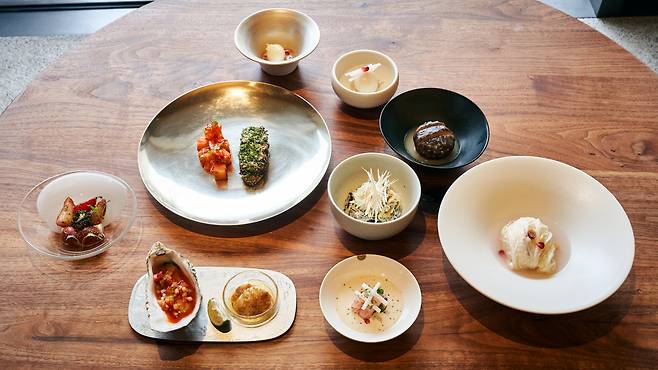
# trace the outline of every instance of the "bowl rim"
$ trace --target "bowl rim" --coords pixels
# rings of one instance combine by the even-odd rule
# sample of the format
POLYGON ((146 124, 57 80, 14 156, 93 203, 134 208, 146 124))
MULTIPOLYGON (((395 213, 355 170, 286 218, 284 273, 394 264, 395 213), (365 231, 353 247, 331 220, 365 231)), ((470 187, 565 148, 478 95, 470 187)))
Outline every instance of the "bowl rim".
POLYGON ((370 49, 358 49, 356 50, 348 51, 337 58, 332 67, 332 78, 339 86, 348 91, 348 92, 357 96, 374 96, 382 94, 386 92, 398 83, 399 83, 399 71, 397 66, 391 57, 381 52, 370 49), (361 92, 355 91, 342 84, 339 79, 336 71, 337 65, 340 61, 349 56, 358 53, 370 53, 377 54, 385 58, 390 63, 393 68, 393 78, 390 83, 380 90, 373 92, 361 92))
POLYGON ((595 178, 584 171, 573 166, 560 161, 544 157, 520 155, 499 157, 480 164, 470 169, 452 183, 443 197, 444 201, 454 191, 454 187, 462 183, 466 177, 467 173, 473 170, 498 164, 504 162, 523 160, 541 161, 566 168, 573 171, 580 176, 584 176, 600 186, 600 190, 608 194, 617 204, 620 208, 629 228, 632 239, 632 248, 630 262, 624 272, 623 279, 621 279, 603 294, 589 303, 574 307, 558 310, 530 310, 521 306, 504 302, 489 294, 481 290, 477 285, 473 284, 467 273, 464 272, 461 267, 453 264, 450 253, 446 252, 441 236, 441 229, 439 226, 442 219, 442 209, 444 213, 444 203, 442 200, 437 216, 437 230, 443 252, 452 266, 461 278, 465 280, 470 286, 486 297, 500 304, 520 311, 538 314, 549 315, 556 315, 567 314, 582 311, 597 305, 606 300, 616 292, 626 280, 632 268, 635 255, 635 237, 630 219, 619 201, 610 190, 602 184, 595 178))
POLYGON ((488 120, 482 109, 472 100, 466 96, 454 91, 446 89, 434 87, 422 87, 408 90, 394 97, 386 103, 379 116, 379 124, 380 132, 388 146, 397 154, 404 159, 412 163, 429 169, 438 170, 450 170, 465 167, 477 160, 487 149, 491 136, 488 120), (484 118, 485 138, 484 144, 480 152, 463 164, 456 166, 451 164, 455 162, 454 160, 449 162, 437 165, 428 164, 418 161, 412 157, 407 155, 405 151, 400 151, 395 148, 384 133, 382 121, 383 116, 390 104, 394 103, 396 99, 406 94, 423 90, 432 91, 440 91, 461 96, 474 105, 484 118))
POLYGON ((365 343, 377 343, 387 341, 395 338, 406 332, 416 321, 422 307, 422 293, 418 281, 411 271, 399 261, 386 256, 375 254, 358 254, 343 259, 332 266, 323 278, 318 293, 319 305, 324 318, 331 326, 335 330, 342 335, 352 340, 365 343), (385 336, 381 339, 374 338, 371 340, 366 340, 363 338, 357 338, 348 333, 340 331, 334 326, 332 322, 328 320, 325 311, 325 306, 323 305, 322 294, 326 290, 327 279, 331 273, 342 265, 351 262, 355 259, 364 259, 369 258, 388 260, 398 265, 411 279, 413 287, 418 293, 419 303, 413 313, 413 318, 409 320, 409 325, 398 333, 392 336, 385 336))
POLYGON ((390 225, 400 221, 406 217, 416 209, 420 201, 422 190, 422 186, 418 177, 418 176, 412 167, 397 157, 385 153, 371 152, 366 152, 354 155, 344 159, 332 170, 327 183, 327 191, 330 202, 333 207, 337 209, 351 220, 363 225, 375 226, 382 225, 390 225), (350 160, 355 160, 361 157, 372 156, 386 156, 400 162, 406 170, 413 174, 414 183, 418 185, 419 192, 415 200, 410 203, 414 206, 409 207, 405 212, 396 219, 388 221, 375 223, 358 220, 344 212, 342 208, 337 205, 331 192, 330 185, 335 172, 345 163, 350 160))
POLYGON ((17 227, 23 241, 34 250, 42 255, 61 260, 71 261, 91 258, 104 252, 114 244, 121 240, 130 229, 134 223, 137 213, 137 201, 135 192, 132 188, 126 181, 119 177, 105 172, 94 170, 73 170, 54 175, 47 178, 34 185, 26 194, 18 205, 17 214, 17 227), (36 189, 52 180, 77 173, 91 173, 109 177, 119 182, 128 190, 129 196, 132 200, 131 215, 126 226, 113 240, 102 243, 98 246, 90 250, 90 253, 82 253, 74 255, 62 255, 48 252, 36 246, 26 238, 21 221, 21 211, 27 199, 36 189))
POLYGON ((274 66, 281 66, 296 63, 310 55, 317 47, 319 43, 321 35, 319 27, 315 21, 309 16, 303 12, 288 8, 266 8, 250 14, 241 20, 234 30, 234 38, 233 36, 234 45, 243 56, 257 63, 274 66), (308 20, 312 26, 317 32, 317 37, 314 38, 314 45, 306 53, 300 54, 291 59, 285 60, 281 62, 273 62, 252 56, 251 53, 243 49, 238 41, 239 30, 243 28, 246 22, 257 15, 264 13, 272 12, 275 11, 283 11, 297 14, 308 20))

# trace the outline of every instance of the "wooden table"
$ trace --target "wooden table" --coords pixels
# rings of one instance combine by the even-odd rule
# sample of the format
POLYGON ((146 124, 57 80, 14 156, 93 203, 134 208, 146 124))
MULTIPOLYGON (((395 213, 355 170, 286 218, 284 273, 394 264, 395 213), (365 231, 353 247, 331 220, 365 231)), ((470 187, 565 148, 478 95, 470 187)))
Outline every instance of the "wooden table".
POLYGON ((320 46, 292 75, 281 79, 264 75, 256 64, 243 58, 233 46, 233 29, 243 17, 268 5, 266 1, 162 0, 143 7, 89 37, 43 73, 0 117, 0 220, 0 258, 3 263, 4 292, 0 312, 0 367, 226 368, 465 367, 619 368, 626 367, 649 368, 658 366, 658 106, 658 77, 623 49, 585 25, 535 1, 457 1, 369 2, 286 1, 277 4, 304 11, 316 20, 322 31, 320 46), (366 242, 350 236, 340 229, 330 214, 325 179, 312 195, 286 215, 254 226, 235 229, 203 228, 170 215, 149 196, 137 174, 136 151, 143 129, 160 108, 185 91, 216 81, 244 79, 270 82, 291 89, 311 102, 326 119, 334 141, 331 168, 350 155, 367 151, 391 153, 378 132, 378 110, 360 111, 341 105, 329 86, 330 66, 341 52, 370 47, 392 56, 401 71, 399 92, 429 86, 451 89, 471 98, 485 111, 491 127, 491 142, 478 163, 506 155, 534 155, 557 159, 587 171, 615 194, 629 215, 636 237, 636 258, 631 273, 617 293, 599 305, 579 313, 557 316, 532 315, 506 308, 482 296, 461 279, 444 256, 437 236, 436 217, 441 195, 460 172, 444 174, 419 171, 425 194, 418 215, 407 231, 385 242, 366 242), (297 321, 286 335, 272 341, 249 344, 195 344, 155 342, 132 332, 126 316, 132 284, 143 274, 146 250, 157 239, 186 253, 196 265, 264 267, 290 275, 298 290, 297 321), (58 263, 30 252, 16 231, 16 208, 25 193, 42 178, 73 169, 97 169, 121 176, 137 190, 139 216, 126 240, 99 257, 79 263, 58 263), (317 299, 321 280, 330 267, 342 259, 358 253, 378 253, 397 259, 415 273, 423 293, 423 307, 415 324, 404 335, 384 344, 366 345, 343 338, 324 321, 317 299))

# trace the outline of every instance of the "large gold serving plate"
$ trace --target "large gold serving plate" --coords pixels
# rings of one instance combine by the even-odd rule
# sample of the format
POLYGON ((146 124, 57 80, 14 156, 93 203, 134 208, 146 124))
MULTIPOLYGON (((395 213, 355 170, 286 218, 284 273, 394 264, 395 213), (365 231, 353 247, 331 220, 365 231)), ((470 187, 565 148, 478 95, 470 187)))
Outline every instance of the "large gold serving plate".
POLYGON ((138 164, 141 177, 150 194, 167 209, 189 220, 212 225, 242 225, 264 220, 285 212, 309 195, 322 179, 330 162, 331 152, 331 139, 326 123, 314 107, 301 97, 286 89, 266 83, 246 81, 233 81, 216 83, 196 89, 177 98, 156 115, 144 132, 138 149, 138 164), (250 125, 262 125, 269 131, 270 167, 265 183, 257 188, 247 188, 240 179, 238 155, 241 131, 250 125), (233 169, 226 184, 218 186, 211 175, 204 172, 197 158, 196 139, 203 134, 203 127, 215 118, 223 125, 224 136, 229 140, 233 158, 233 169))

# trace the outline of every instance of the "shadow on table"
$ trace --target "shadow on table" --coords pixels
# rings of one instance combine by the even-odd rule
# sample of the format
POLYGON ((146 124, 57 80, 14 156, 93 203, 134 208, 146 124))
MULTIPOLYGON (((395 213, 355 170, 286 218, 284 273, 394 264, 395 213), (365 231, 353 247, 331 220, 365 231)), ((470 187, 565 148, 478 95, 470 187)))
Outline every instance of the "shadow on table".
POLYGON ((626 315, 632 303, 635 287, 635 275, 632 271, 617 293, 598 305, 580 312, 558 315, 543 315, 524 312, 509 308, 493 301, 478 292, 459 276, 447 259, 443 257, 443 269, 452 292, 469 314, 487 328, 508 339, 519 343, 537 347, 552 348, 562 348, 582 345, 602 337, 609 333, 626 315))
POLYGON ((210 236, 216 236, 232 238, 252 236, 266 233, 282 227, 292 222, 302 216, 315 206, 326 190, 328 174, 326 172, 324 177, 312 192, 305 198, 295 206, 279 215, 273 217, 269 219, 245 225, 234 225, 224 226, 208 225, 189 220, 170 211, 161 205, 156 199, 149 195, 151 202, 159 211, 162 214, 172 222, 184 228, 197 233, 210 236))
POLYGON ((145 337, 133 331, 134 336, 142 343, 150 344, 154 344, 157 346, 160 360, 165 361, 175 361, 194 354, 202 344, 201 342, 191 342, 169 341, 157 340, 145 337))
POLYGON ((352 340, 343 336, 334 329, 326 322, 324 323, 326 332, 336 347, 346 354, 352 357, 363 361, 372 362, 382 362, 391 360, 401 356, 412 349, 421 336, 424 326, 424 312, 422 307, 415 322, 409 329, 399 336, 386 342, 386 350, 380 350, 381 343, 363 343, 352 340))
POLYGON ((378 254, 386 256, 396 260, 404 257, 414 252, 422 242, 425 236, 426 225, 425 218, 421 212, 417 212, 409 226, 404 230, 398 234, 388 239, 371 241, 358 238, 348 233, 339 227, 336 229, 338 233, 338 238, 341 244, 355 255, 366 254, 378 254))
POLYGON ((275 85, 285 88, 289 90, 294 91, 302 89, 308 87, 309 83, 304 78, 303 68, 298 67, 291 73, 287 75, 283 76, 275 76, 267 74, 263 70, 259 68, 258 76, 256 80, 275 85))
POLYGON ((156 341, 160 360, 167 361, 175 361, 186 357, 192 355, 197 351, 201 344, 202 343, 178 342, 166 342, 156 341))
POLYGON ((365 120, 379 120, 380 114, 384 107, 384 105, 379 106, 374 108, 364 109, 356 108, 342 102, 341 101, 339 108, 342 112, 354 118, 365 120))
POLYGON ((414 165, 412 165, 418 176, 421 183, 422 192, 418 211, 429 217, 437 217, 441 203, 446 193, 455 180, 473 166, 471 165, 453 170, 441 171, 434 170, 414 165))

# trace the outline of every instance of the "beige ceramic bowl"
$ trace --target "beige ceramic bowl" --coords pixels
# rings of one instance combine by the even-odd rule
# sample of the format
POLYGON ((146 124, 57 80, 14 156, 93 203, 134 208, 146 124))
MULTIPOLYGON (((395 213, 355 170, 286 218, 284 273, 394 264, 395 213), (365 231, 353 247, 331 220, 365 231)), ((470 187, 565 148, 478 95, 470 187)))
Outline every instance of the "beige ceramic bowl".
MULTIPOLYGON (((402 264, 388 257, 371 254, 365 254, 347 258, 332 267, 322 281, 319 292, 319 301, 321 310, 327 322, 339 333, 350 339, 361 342, 372 343, 387 341, 400 335, 410 328, 418 317, 422 302, 422 296, 419 284, 413 274, 402 264), (345 323, 343 314, 345 307, 340 304, 345 303, 351 304, 352 295, 347 303, 336 298, 344 295, 346 289, 345 282, 355 278, 360 279, 365 276, 374 276, 388 278, 401 294, 395 298, 402 307, 402 311, 398 319, 385 329, 380 331, 366 332, 356 329, 345 323)), ((351 295, 351 291, 346 292, 351 295)))
POLYGON ((335 62, 332 69, 332 88, 339 98, 345 103, 357 108, 372 108, 380 106, 386 103, 396 92, 399 82, 399 76, 397 67, 391 58, 384 54, 373 50, 355 50, 342 55, 335 62), (344 74, 364 65, 381 63, 381 66, 372 73, 381 81, 379 90, 372 93, 366 93, 358 92, 352 89, 344 74))
POLYGON ((274 8, 259 11, 245 18, 237 27, 234 34, 234 42, 237 48, 245 57, 258 63, 265 72, 271 75, 280 76, 289 74, 297 68, 299 61, 313 52, 319 43, 320 35, 319 27, 308 15, 291 9, 274 8), (261 58, 267 43, 276 43, 292 50, 294 58, 280 62, 271 62, 261 58))
POLYGON ((343 161, 332 171, 328 183, 328 191, 332 212, 339 225, 349 233, 357 237, 368 240, 380 240, 394 236, 406 228, 413 219, 419 203, 421 192, 421 187, 419 179, 411 167, 398 158, 383 153, 363 153, 348 158, 343 161), (368 178, 364 170, 372 169, 376 175, 377 168, 381 171, 388 170, 392 178, 397 180, 391 187, 399 194, 402 210, 402 214, 399 218, 392 221, 377 223, 364 222, 351 217, 342 210, 349 193, 361 185, 368 178))
POLYGON ((615 292, 625 280, 631 269, 635 252, 633 230, 626 214, 617 199, 600 183, 585 172, 560 162, 545 158, 520 156, 499 158, 475 166, 459 177, 447 191, 441 203, 438 215, 438 230, 444 253, 457 272, 473 287, 483 294, 500 303, 519 310, 542 314, 563 314, 586 309, 604 300, 615 292), (554 240, 560 245, 557 254, 557 273, 540 277, 512 271, 497 253, 501 248, 500 231, 507 223, 523 216, 539 217, 552 231, 554 240))

